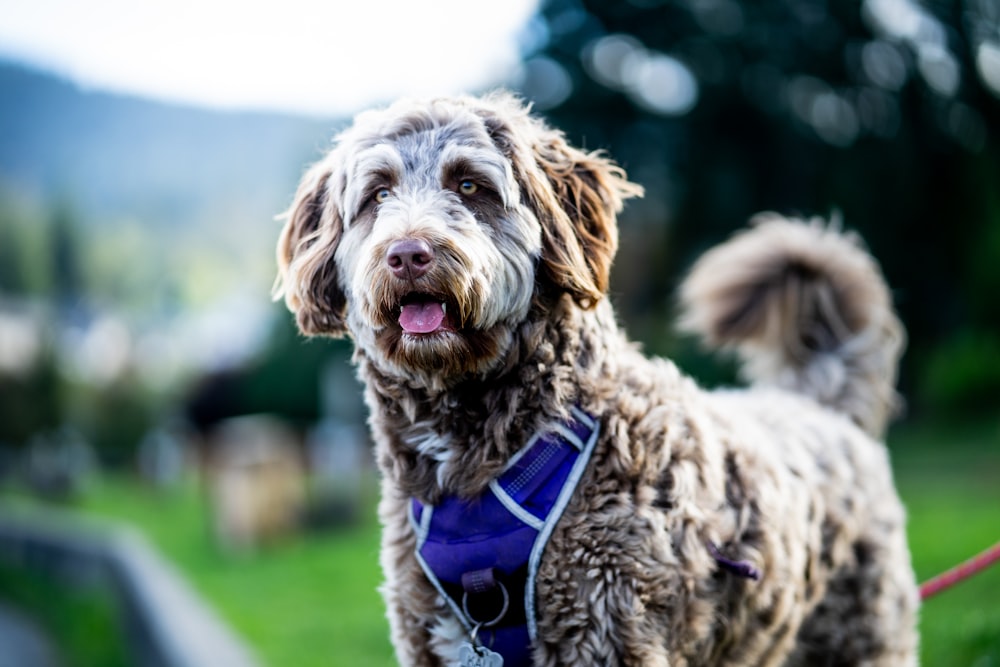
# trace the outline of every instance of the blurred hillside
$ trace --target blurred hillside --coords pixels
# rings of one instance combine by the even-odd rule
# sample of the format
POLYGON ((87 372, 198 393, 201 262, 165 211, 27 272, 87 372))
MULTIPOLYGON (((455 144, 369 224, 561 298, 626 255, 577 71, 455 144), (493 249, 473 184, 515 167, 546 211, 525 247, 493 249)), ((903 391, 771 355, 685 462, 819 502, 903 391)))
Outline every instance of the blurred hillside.
POLYGON ((263 273, 277 227, 271 218, 286 206, 304 164, 317 157, 329 143, 334 122, 279 115, 224 113, 180 107, 82 89, 64 81, 11 64, 0 64, 0 88, 4 101, 0 108, 0 179, 6 202, 36 208, 58 203, 72 213, 75 223, 86 228, 86 234, 103 240, 139 224, 152 252, 135 260, 140 264, 160 261, 183 245, 193 252, 210 251, 214 262, 245 262, 258 273, 263 273))
POLYGON ((206 377, 244 370, 275 356, 275 346, 306 360, 287 364, 291 374, 267 378, 269 389, 238 383, 253 399, 225 397, 232 405, 222 412, 269 411, 277 404, 292 405, 305 394, 307 404, 298 410, 315 419, 318 409, 317 368, 308 366, 325 354, 298 342, 269 293, 274 274, 274 245, 280 225, 274 218, 287 206, 303 168, 325 151, 338 122, 272 114, 203 111, 81 89, 70 83, 14 64, 0 64, 0 335, 0 442, 18 447, 40 439, 67 440, 67 430, 124 463, 148 431, 186 409, 184 404, 206 377), (275 390, 276 382, 295 383, 304 371, 307 387, 275 390))

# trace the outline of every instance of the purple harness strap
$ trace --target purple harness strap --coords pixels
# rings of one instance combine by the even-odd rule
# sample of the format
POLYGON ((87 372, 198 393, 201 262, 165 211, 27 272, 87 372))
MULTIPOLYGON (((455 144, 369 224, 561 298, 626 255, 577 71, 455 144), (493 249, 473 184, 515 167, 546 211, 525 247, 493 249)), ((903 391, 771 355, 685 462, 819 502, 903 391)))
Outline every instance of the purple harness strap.
POLYGON ((536 637, 535 600, 535 579, 542 554, 554 528, 584 473, 599 433, 599 422, 574 406, 571 420, 543 434, 536 435, 513 457, 499 477, 490 483, 489 490, 471 501, 448 495, 437 506, 425 505, 412 498, 409 517, 417 537, 417 558, 431 583, 437 588, 466 629, 485 647, 502 655, 505 667, 531 665, 531 643, 536 637))

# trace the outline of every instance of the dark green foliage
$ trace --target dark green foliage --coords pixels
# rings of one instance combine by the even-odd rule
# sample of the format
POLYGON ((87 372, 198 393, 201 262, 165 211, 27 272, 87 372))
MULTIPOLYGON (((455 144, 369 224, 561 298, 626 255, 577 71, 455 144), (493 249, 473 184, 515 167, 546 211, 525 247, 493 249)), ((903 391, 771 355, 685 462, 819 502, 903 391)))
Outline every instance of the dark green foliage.
POLYGON ((45 350, 34 366, 23 373, 0 373, 0 444, 13 445, 24 445, 34 433, 53 430, 61 424, 63 412, 63 384, 59 376, 58 369, 50 350, 45 350))
POLYGON ((935 348, 929 359, 920 383, 923 398, 927 405, 933 405, 938 414, 962 417, 995 415, 1000 408, 1000 334, 983 331, 963 330, 935 348))
MULTIPOLYGON (((202 378, 190 389, 186 410, 188 416, 197 426, 204 428, 229 417, 259 413, 279 415, 296 424, 305 425, 314 422, 324 415, 323 384, 331 365, 347 370, 351 344, 344 340, 308 339, 298 333, 292 316, 281 305, 267 344, 257 359, 246 365, 202 378)), ((348 399, 360 404, 360 385, 346 377, 339 377, 335 391, 350 395, 348 399)), ((357 414, 337 415, 346 418, 357 418, 357 414)))
POLYGON ((96 445, 99 457, 104 464, 119 468, 131 466, 138 446, 143 436, 151 429, 158 414, 155 409, 153 396, 132 378, 125 377, 117 380, 106 386, 87 390, 82 400, 81 427, 88 441, 96 445))
POLYGON ((67 206, 61 204, 56 206, 50 225, 49 252, 49 263, 52 282, 52 294, 57 304, 67 308, 75 307, 86 292, 78 229, 73 215, 67 206))
POLYGON ((5 207, 0 207, 0 293, 15 294, 25 293, 27 286, 26 271, 24 256, 24 250, 21 246, 22 240, 16 230, 17 222, 13 211, 5 207))
MULTIPOLYGON (((249 369, 242 391, 243 398, 253 411, 281 414, 295 421, 315 421, 321 414, 322 388, 323 376, 328 364, 335 363, 346 367, 350 354, 350 343, 344 340, 308 339, 298 333, 293 318, 281 305, 269 344, 259 362, 249 369)), ((360 393, 359 383, 350 383, 343 390, 360 393)))
POLYGON ((918 390, 937 347, 966 327, 982 333, 1000 328, 1000 208, 996 183, 1000 182, 1000 91, 992 90, 974 66, 977 52, 999 21, 992 3, 893 3, 912 10, 928 33, 918 37, 902 37, 899 13, 884 25, 874 18, 879 2, 830 1, 702 2, 547 0, 540 10, 546 30, 535 29, 529 59, 557 64, 570 88, 561 103, 545 93, 559 77, 525 79, 524 94, 544 101, 542 112, 574 141, 592 149, 607 149, 648 192, 644 201, 630 203, 622 219, 622 247, 615 269, 616 301, 627 327, 657 350, 672 318, 669 295, 696 256, 764 209, 812 216, 841 212, 845 226, 859 230, 884 268, 910 336, 911 353, 904 358, 904 392, 920 401, 937 399, 934 393, 918 390), (656 93, 681 100, 685 79, 643 75, 644 65, 657 59, 686 69, 695 82, 695 105, 657 108, 647 98, 656 93), (945 76, 937 77, 919 61, 933 34, 941 35, 945 76), (619 68, 600 48, 612 43, 632 59, 619 68))

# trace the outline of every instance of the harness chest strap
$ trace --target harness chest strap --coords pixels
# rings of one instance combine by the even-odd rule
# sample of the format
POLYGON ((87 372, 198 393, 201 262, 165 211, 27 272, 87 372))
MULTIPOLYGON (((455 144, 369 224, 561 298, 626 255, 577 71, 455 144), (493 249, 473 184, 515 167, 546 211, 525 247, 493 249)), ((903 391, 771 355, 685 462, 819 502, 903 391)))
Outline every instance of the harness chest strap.
POLYGON ((466 501, 450 495, 433 507, 411 499, 410 520, 417 537, 416 557, 428 578, 472 637, 502 656, 507 667, 531 663, 531 643, 536 638, 535 581, 542 555, 554 528, 570 500, 586 468, 599 434, 599 422, 574 406, 571 420, 535 436, 512 458, 503 471, 480 497, 466 501))

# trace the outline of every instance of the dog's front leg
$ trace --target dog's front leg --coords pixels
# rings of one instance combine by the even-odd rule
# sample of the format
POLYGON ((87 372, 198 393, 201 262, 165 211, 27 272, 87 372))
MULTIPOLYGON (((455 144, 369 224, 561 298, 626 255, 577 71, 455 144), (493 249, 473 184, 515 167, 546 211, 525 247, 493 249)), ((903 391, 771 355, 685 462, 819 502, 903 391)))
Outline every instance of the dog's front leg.
POLYGON ((547 667, 567 667, 571 665, 600 665, 608 667, 669 667, 665 631, 644 614, 633 583, 621 580, 612 581, 617 575, 611 572, 590 571, 583 580, 563 580, 550 591, 555 594, 546 605, 539 622, 539 644, 537 664, 547 667))
POLYGON ((537 664, 549 667, 576 665, 601 665, 611 667, 670 667, 668 613, 655 607, 651 594, 663 581, 671 568, 653 556, 659 550, 646 542, 653 531, 634 514, 623 514, 617 517, 605 517, 606 523, 599 525, 592 519, 570 519, 553 537, 538 573, 538 637, 537 664))
POLYGON ((439 615, 437 593, 428 582, 415 556, 415 537, 407 518, 406 501, 390 483, 383 482, 382 498, 379 507, 379 513, 383 528, 381 551, 381 564, 385 580, 380 589, 386 605, 392 642, 400 665, 404 667, 440 667, 443 663, 433 650, 431 628, 435 627, 439 615))

